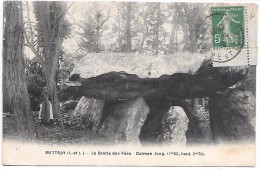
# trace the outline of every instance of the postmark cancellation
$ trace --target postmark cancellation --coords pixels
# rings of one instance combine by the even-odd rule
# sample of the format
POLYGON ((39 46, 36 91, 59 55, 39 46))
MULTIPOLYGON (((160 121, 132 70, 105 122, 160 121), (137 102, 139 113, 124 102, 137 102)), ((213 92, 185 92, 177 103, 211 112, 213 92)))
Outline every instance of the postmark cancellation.
POLYGON ((257 61, 257 17, 257 7, 252 5, 247 4, 243 5, 239 5, 225 6, 213 6, 210 8, 212 39, 212 49, 207 55, 212 58, 214 67, 229 66, 254 65, 256 65, 257 61))

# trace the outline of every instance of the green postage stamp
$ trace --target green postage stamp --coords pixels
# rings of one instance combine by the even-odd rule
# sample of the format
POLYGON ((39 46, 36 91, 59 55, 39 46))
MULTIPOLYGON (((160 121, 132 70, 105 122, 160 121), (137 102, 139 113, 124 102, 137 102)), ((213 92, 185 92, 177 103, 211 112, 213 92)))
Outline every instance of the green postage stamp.
POLYGON ((243 47, 244 43, 244 7, 242 6, 229 6, 225 7, 212 7, 211 10, 212 18, 213 48, 224 47, 243 47))
POLYGON ((210 54, 213 60, 213 67, 229 66, 250 65, 256 65, 257 59, 257 41, 256 37, 257 33, 257 17, 257 9, 249 5, 235 4, 231 6, 213 6, 210 8, 211 28, 211 45, 212 49, 210 54))

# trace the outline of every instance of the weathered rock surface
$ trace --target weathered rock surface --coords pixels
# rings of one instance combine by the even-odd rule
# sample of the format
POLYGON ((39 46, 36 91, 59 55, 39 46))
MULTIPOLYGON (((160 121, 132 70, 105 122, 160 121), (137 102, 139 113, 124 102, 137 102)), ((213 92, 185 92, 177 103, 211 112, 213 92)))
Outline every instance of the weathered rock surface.
POLYGON ((62 103, 61 107, 61 111, 63 112, 67 112, 69 110, 74 110, 76 107, 79 101, 80 100, 75 100, 72 99, 68 100, 63 103, 62 103))
POLYGON ((256 101, 254 96, 251 92, 247 91, 242 91, 235 89, 225 93, 220 93, 210 97, 209 102, 209 111, 211 128, 214 141, 218 142, 229 141, 250 141, 248 142, 254 141, 255 137, 255 118, 256 112, 255 107, 256 101))
POLYGON ((74 116, 80 116, 83 124, 84 124, 95 131, 97 131, 101 118, 104 104, 102 100, 93 99, 91 98, 87 98, 83 96, 78 103, 73 113, 74 116))
POLYGON ((207 97, 218 91, 222 91, 238 82, 246 76, 246 70, 244 67, 224 68, 218 68, 212 67, 211 61, 205 61, 195 74, 181 73, 177 73, 170 75, 164 75, 158 78, 140 78, 134 74, 128 74, 124 72, 111 72, 100 75, 99 76, 85 79, 80 77, 71 79, 70 82, 63 85, 60 95, 60 100, 66 100, 72 96, 76 98, 83 96, 103 100, 113 100, 132 99, 149 95, 171 96, 177 98, 190 98, 207 97))
MULTIPOLYGON (((248 72, 247 66, 227 67, 213 67, 210 61, 206 60, 199 66, 190 71, 180 71, 182 73, 175 73, 179 71, 168 72, 165 70, 156 74, 153 63, 151 71, 145 68, 144 70, 148 75, 147 77, 139 74, 134 71, 128 71, 125 69, 118 68, 114 70, 110 69, 95 70, 94 74, 85 70, 81 73, 81 69, 76 66, 77 70, 75 68, 69 81, 62 86, 62 90, 59 96, 61 101, 71 98, 78 99, 83 96, 100 100, 104 100, 106 106, 105 106, 100 125, 104 131, 103 121, 107 127, 106 131, 111 134, 106 135, 113 140, 113 135, 111 130, 115 130, 119 134, 118 130, 109 125, 108 120, 108 116, 110 119, 110 123, 114 125, 117 124, 121 126, 122 124, 116 120, 115 111, 119 111, 119 107, 138 98, 144 98, 150 109, 150 112, 142 128, 140 137, 141 141, 147 139, 156 140, 161 133, 162 124, 158 121, 162 121, 162 117, 169 110, 170 106, 179 106, 183 108, 189 120, 187 134, 187 143, 191 143, 193 142, 200 143, 205 134, 200 124, 200 120, 192 113, 188 105, 187 107, 186 99, 190 99, 214 96, 216 93, 220 93, 233 86, 246 77, 248 72), (167 101, 167 98, 173 98, 173 101, 167 101), (119 71, 117 72, 109 72, 111 71, 119 71), (162 73, 165 74, 159 77, 162 73), (113 102, 113 105, 108 105, 113 102), (129 73, 136 73, 134 74, 127 74, 129 73), (151 76, 149 76, 150 71, 151 76)), ((117 140, 127 140, 122 136, 115 134, 114 141, 117 140)), ((138 71, 142 69, 139 64, 137 67, 138 71)), ((124 119, 124 115, 122 115, 119 119, 124 119)), ((248 86, 247 84, 243 86, 248 86)))
POLYGON ((192 109, 190 105, 190 102, 185 99, 180 99, 171 97, 163 98, 158 97, 160 96, 155 96, 153 97, 145 97, 146 102, 148 105, 150 109, 150 113, 148 114, 147 119, 144 124, 141 131, 140 139, 142 143, 142 144, 146 144, 147 142, 152 143, 159 143, 159 140, 157 138, 161 135, 162 129, 162 120, 163 116, 167 113, 171 106, 177 106, 182 107, 186 114, 189 120, 187 133, 186 131, 187 144, 200 143, 207 143, 210 141, 209 140, 205 134, 204 129, 200 124, 202 123, 199 118, 192 113, 192 109))
POLYGON ((142 128, 141 129, 140 135, 139 137, 142 144, 151 143, 158 143, 157 137, 161 134, 162 128, 162 119, 164 115, 168 111, 170 107, 167 103, 166 99, 154 96, 151 97, 145 97, 145 100, 146 102, 149 107, 150 111, 146 119, 142 128))
POLYGON ((162 134, 157 138, 163 142, 163 144, 174 145, 185 145, 187 141, 186 137, 186 133, 188 129, 188 124, 189 120, 184 111, 183 108, 182 108, 178 106, 172 106, 169 110, 164 116, 162 122, 162 134))
POLYGON ((147 115, 149 112, 149 108, 143 98, 137 98, 137 99, 126 101, 123 103, 117 106, 116 107, 108 116, 103 123, 99 134, 104 137, 108 139, 110 142, 121 143, 129 143, 140 144, 139 137, 140 131, 143 124, 146 119, 147 115))
POLYGON ((157 78, 164 74, 182 73, 195 72, 200 67, 201 63, 205 58, 204 54, 198 53, 194 53, 184 52, 182 53, 176 53, 168 55, 159 55, 155 56, 151 55, 146 55, 130 53, 86 53, 78 54, 78 57, 73 58, 72 62, 73 62, 75 66, 71 74, 79 74, 83 78, 88 78, 115 71, 116 72, 123 71, 129 74, 135 74, 141 78, 157 78))

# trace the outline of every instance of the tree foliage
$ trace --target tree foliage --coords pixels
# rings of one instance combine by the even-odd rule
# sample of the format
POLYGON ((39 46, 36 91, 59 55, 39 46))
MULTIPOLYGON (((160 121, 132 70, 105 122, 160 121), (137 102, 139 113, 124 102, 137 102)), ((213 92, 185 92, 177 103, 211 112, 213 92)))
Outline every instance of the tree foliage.
POLYGON ((89 9, 83 22, 79 24, 84 33, 79 33, 80 37, 80 47, 84 48, 87 52, 105 52, 109 51, 116 52, 122 52, 145 53, 150 55, 167 54, 183 51, 196 52, 206 52, 209 48, 209 42, 210 32, 208 28, 209 24, 207 19, 206 12, 207 7, 205 4, 195 3, 170 3, 148 2, 144 3, 138 2, 118 2, 106 10, 113 11, 110 16, 104 14, 104 11, 101 3, 96 2, 93 8, 89 9), (105 25, 99 26, 104 20, 107 21, 105 25), (98 15, 102 17, 95 17, 98 15))
POLYGON ((80 48, 88 52, 99 53, 103 51, 104 50, 104 46, 101 41, 102 33, 103 33, 104 25, 109 18, 110 16, 110 12, 109 10, 106 14, 104 10, 98 9, 98 7, 97 7, 93 9, 95 10, 91 10, 92 12, 87 11, 85 14, 87 19, 82 22, 84 23, 80 23, 76 24, 82 29, 82 32, 77 32, 81 37, 79 45, 80 48))

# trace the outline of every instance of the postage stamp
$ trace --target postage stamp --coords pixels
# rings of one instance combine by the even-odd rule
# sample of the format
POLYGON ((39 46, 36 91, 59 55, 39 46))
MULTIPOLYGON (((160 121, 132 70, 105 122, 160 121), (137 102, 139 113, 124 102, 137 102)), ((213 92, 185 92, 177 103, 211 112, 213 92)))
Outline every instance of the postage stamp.
POLYGON ((212 39, 212 48, 208 55, 208 56, 212 58, 214 67, 231 66, 252 65, 256 65, 257 61, 257 39, 256 32, 257 32, 255 24, 257 23, 256 16, 257 10, 248 5, 240 6, 242 5, 234 6, 236 5, 228 6, 222 5, 224 6, 214 6, 210 8, 212 39))
POLYGON ((230 7, 213 7, 211 8, 212 20, 212 31, 213 39, 212 37, 213 48, 224 47, 243 47, 244 45, 244 7, 242 6, 232 6, 230 7))

